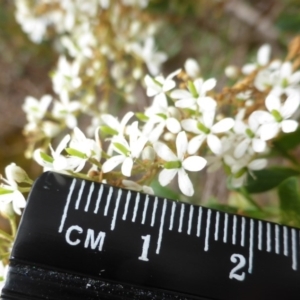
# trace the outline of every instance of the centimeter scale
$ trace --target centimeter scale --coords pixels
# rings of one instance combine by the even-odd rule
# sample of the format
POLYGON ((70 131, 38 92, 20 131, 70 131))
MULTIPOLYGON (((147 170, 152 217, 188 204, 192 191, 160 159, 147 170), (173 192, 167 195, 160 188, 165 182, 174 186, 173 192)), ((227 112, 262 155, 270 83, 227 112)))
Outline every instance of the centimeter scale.
POLYGON ((169 200, 55 173, 49 172, 43 174, 36 182, 29 197, 28 203, 23 215, 11 256, 7 280, 1 296, 3 300, 44 299, 63 300, 127 299, 158 299, 239 300, 300 300, 300 233, 298 229, 263 221, 169 200))

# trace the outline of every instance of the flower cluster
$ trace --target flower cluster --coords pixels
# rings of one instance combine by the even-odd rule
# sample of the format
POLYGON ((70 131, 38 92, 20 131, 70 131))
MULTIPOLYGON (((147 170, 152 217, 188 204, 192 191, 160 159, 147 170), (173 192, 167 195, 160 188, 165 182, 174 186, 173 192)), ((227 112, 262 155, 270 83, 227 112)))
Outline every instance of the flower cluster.
MULTIPOLYGON (((56 69, 51 72, 53 95, 45 95, 38 99, 27 96, 22 107, 27 117, 24 133, 28 142, 27 157, 33 158, 45 171, 52 170, 85 179, 152 194, 158 193, 157 189, 170 193, 166 186, 173 186, 177 200, 194 201, 200 172, 224 171, 228 188, 250 200, 255 205, 247 190, 247 183, 269 164, 275 148, 294 165, 288 170, 289 174, 300 174, 299 161, 290 154, 287 148, 277 147, 279 140, 299 134, 300 106, 300 38, 293 40, 285 60, 272 59, 270 45, 262 45, 253 61, 241 67, 227 66, 225 73, 231 83, 222 89, 216 78, 207 78, 196 60, 188 57, 183 67, 168 74, 161 73, 161 66, 168 58, 166 53, 157 50, 155 36, 161 24, 146 8, 150 5, 151 0, 41 0, 37 1, 15 0, 17 20, 33 42, 39 43, 46 39, 52 40, 54 49, 59 53, 56 69), (145 105, 138 103, 139 109, 121 109, 120 100, 132 104, 138 95, 146 99, 145 105), (81 126, 80 118, 83 114, 91 123, 81 126), (124 112, 122 118, 116 116, 116 110, 124 112)), ((0 213, 9 220, 12 228, 12 236, 0 229, 0 236, 4 238, 0 245, 0 255, 5 263, 15 236, 17 220, 14 215, 20 215, 26 203, 23 193, 30 192, 32 181, 22 168, 13 163, 5 167, 5 176, 0 176, 0 213)), ((4 269, 0 261, 0 283, 4 269)), ((299 138, 290 148, 300 146, 299 138)))
MULTIPOLYGON (((188 173, 201 171, 207 164, 209 173, 225 166, 232 187, 237 188, 242 187, 246 182, 248 174, 267 167, 267 155, 274 139, 282 133, 294 132, 298 127, 298 121, 300 101, 300 89, 298 72, 291 72, 291 62, 279 62, 252 66, 251 81, 243 92, 247 96, 241 99, 241 93, 238 87, 242 78, 232 87, 232 93, 235 93, 230 115, 225 117, 224 113, 229 104, 219 100, 224 95, 213 92, 217 82, 215 78, 205 79, 200 75, 200 67, 194 60, 190 59, 186 62, 184 70, 177 70, 165 77, 161 75, 154 77, 146 75, 144 81, 147 96, 153 98, 152 104, 143 111, 138 113, 128 112, 121 121, 109 114, 103 114, 95 131, 95 139, 86 138, 83 132, 75 127, 72 136, 66 135, 54 151, 51 146, 51 156, 40 149, 35 151, 35 158, 44 168, 73 173, 79 173, 87 162, 91 165, 88 174, 92 174, 94 180, 104 180, 111 184, 124 186, 123 182, 129 178, 140 185, 148 186, 157 175, 161 186, 168 185, 177 174, 180 191, 187 196, 192 196, 194 192, 193 184, 189 177, 188 173), (261 91, 258 84, 262 73, 268 70, 269 78, 264 77, 270 85, 261 91), (287 81, 286 74, 294 80, 287 81), (104 138, 103 143, 99 141, 104 138)), ((263 51, 268 47, 264 44, 263 51)), ((262 49, 259 53, 260 61, 262 49)))
POLYGON ((46 141, 56 136, 66 127, 72 129, 77 126, 77 118, 83 114, 88 115, 91 121, 90 132, 94 131, 98 124, 101 114, 107 112, 108 105, 116 96, 130 103, 135 101, 134 92, 137 83, 143 76, 147 68, 152 75, 157 75, 160 70, 161 64, 167 60, 167 54, 156 49, 155 35, 160 25, 151 15, 144 10, 148 5, 149 0, 107 0, 101 1, 91 0, 85 1, 61 0, 42 1, 16 0, 16 19, 33 42, 39 43, 47 39, 53 40, 53 46, 59 54, 57 66, 52 72, 51 77, 56 96, 51 106, 50 96, 43 97, 40 101, 31 97, 27 98, 23 108, 27 116, 28 122, 25 128, 25 133, 29 138, 29 147, 28 156, 30 156, 36 143, 46 141), (102 100, 100 107, 97 103, 96 97, 100 92, 102 100), (42 117, 47 117, 48 123, 40 122, 42 117), (52 109, 45 114, 49 104, 52 109))

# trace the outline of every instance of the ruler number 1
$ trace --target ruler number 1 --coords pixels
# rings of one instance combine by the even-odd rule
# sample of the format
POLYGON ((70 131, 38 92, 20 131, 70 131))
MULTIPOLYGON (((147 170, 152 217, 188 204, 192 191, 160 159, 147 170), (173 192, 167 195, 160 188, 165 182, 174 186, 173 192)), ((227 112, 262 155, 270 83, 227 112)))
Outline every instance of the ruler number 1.
POLYGON ((231 279, 235 279, 239 281, 243 281, 245 278, 245 272, 240 273, 242 274, 237 274, 238 271, 243 268, 246 264, 246 260, 244 256, 240 254, 232 254, 230 260, 231 258, 231 262, 236 263, 238 263, 231 271, 229 275, 230 280, 231 279))
POLYGON ((145 235, 147 236, 141 236, 141 238, 145 241, 143 242, 142 255, 137 259, 145 261, 149 261, 149 260, 147 256, 148 256, 148 251, 150 243, 150 238, 151 236, 149 235, 145 235))

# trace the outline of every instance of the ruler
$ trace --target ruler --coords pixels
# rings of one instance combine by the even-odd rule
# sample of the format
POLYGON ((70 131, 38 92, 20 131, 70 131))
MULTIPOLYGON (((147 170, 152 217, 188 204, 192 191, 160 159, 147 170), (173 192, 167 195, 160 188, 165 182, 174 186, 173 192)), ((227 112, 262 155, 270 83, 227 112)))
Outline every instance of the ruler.
POLYGON ((22 218, 12 252, 7 281, 2 293, 2 299, 144 299, 261 300, 300 300, 300 233, 298 229, 273 223, 174 201, 51 172, 46 172, 35 182, 22 218))

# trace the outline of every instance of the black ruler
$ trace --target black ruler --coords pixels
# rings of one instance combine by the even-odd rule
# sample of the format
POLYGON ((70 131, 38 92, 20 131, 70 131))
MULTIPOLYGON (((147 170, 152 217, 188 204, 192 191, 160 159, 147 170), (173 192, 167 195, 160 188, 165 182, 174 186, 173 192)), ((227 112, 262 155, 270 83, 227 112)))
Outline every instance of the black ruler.
POLYGON ((29 197, 12 251, 7 281, 2 293, 2 299, 156 299, 249 300, 300 300, 300 233, 298 229, 263 221, 169 200, 55 173, 49 172, 43 174, 36 182, 29 197))

